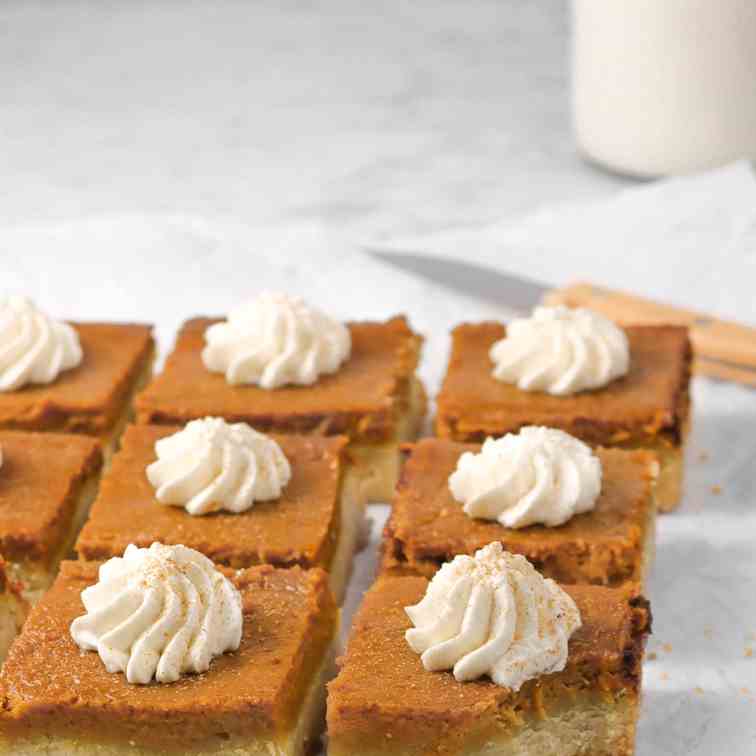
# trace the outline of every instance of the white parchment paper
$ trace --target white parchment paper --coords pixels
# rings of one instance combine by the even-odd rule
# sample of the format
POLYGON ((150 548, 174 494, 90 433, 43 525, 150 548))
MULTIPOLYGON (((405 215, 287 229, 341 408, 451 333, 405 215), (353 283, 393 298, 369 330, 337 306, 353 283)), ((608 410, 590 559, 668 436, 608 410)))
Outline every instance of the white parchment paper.
MULTIPOLYGON (((311 224, 283 229, 180 216, 112 216, 61 224, 0 228, 0 292, 24 292, 60 318, 155 322, 163 355, 183 319, 196 314, 218 314, 264 287, 294 291, 342 318, 375 318, 405 312, 426 338, 421 374, 432 393, 438 388, 447 355, 449 329, 458 321, 507 316, 505 310, 467 298, 382 266, 311 224)), ((694 418, 683 506, 659 521, 657 561, 648 587, 654 615, 654 630, 644 671, 644 702, 638 737, 639 755, 756 754, 756 507, 753 469, 756 462, 756 391, 696 377, 693 386, 694 418)), ((756 183, 744 165, 711 176, 641 187, 602 206, 579 206, 544 212, 517 225, 506 224, 473 232, 466 230, 426 239, 395 240, 395 244, 460 255, 558 284, 579 276, 756 323, 756 183)), ((373 527, 369 545, 358 557, 345 608, 346 624, 372 579, 376 549, 387 507, 374 505, 369 512, 373 527)))

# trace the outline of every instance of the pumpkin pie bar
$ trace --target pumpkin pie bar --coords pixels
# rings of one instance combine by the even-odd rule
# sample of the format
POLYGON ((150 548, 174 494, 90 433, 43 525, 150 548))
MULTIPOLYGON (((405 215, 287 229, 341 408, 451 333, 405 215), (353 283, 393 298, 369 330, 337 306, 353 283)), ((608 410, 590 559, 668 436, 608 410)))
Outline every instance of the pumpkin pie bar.
POLYGON ((348 323, 352 353, 335 372, 319 376, 312 386, 289 385, 270 390, 254 385, 230 385, 222 373, 208 371, 202 360, 206 330, 220 319, 197 318, 189 321, 180 330, 173 352, 168 356, 164 370, 136 399, 136 410, 138 423, 176 425, 207 416, 222 417, 229 421, 246 423, 263 432, 329 435, 346 435, 349 440, 349 451, 363 477, 366 496, 372 501, 389 501, 398 475, 400 442, 415 439, 425 414, 426 402, 423 386, 415 375, 422 338, 412 331, 405 317, 397 317, 385 322, 348 323))
POLYGON ((102 560, 121 555, 130 543, 144 548, 156 541, 169 545, 182 544, 201 552, 218 564, 241 568, 266 563, 281 566, 324 567, 329 573, 334 594, 341 601, 364 516, 364 499, 358 485, 349 474, 348 441, 344 436, 318 436, 286 435, 274 436, 291 467, 291 478, 278 499, 256 502, 249 510, 237 513, 222 511, 195 517, 181 507, 168 506, 159 502, 144 470, 156 460, 155 443, 177 432, 179 428, 168 426, 131 425, 127 429, 109 470, 103 477, 98 495, 76 545, 79 556, 87 560, 102 560))
POLYGON ((603 470, 601 491, 592 510, 577 514, 556 528, 537 523, 517 529, 505 527, 500 522, 469 517, 450 492, 448 481, 463 453, 481 451, 478 444, 461 444, 444 439, 424 439, 415 444, 404 446, 406 459, 393 502, 392 512, 384 531, 382 573, 396 575, 421 575, 431 578, 443 563, 460 554, 471 555, 490 542, 500 542, 508 552, 524 555, 542 574, 564 583, 586 583, 616 586, 626 582, 642 582, 653 558, 656 506, 654 499, 655 475, 658 465, 652 453, 643 450, 595 449, 603 470))
POLYGON ((642 655, 651 620, 647 602, 634 591, 593 586, 561 586, 573 599, 582 617, 582 625, 571 637, 565 669, 526 681, 518 691, 494 684, 488 677, 459 683, 449 671, 429 672, 404 638, 411 625, 403 607, 417 604, 423 597, 429 582, 423 577, 381 577, 368 592, 356 618, 345 655, 339 660, 340 674, 328 685, 328 724, 329 756, 390 756, 395 753, 404 756, 481 756, 486 753, 513 756, 561 756, 580 753, 586 756, 630 756, 634 751, 635 730, 640 700, 642 655))
POLYGON ((20 584, 24 597, 34 604, 54 580, 60 561, 72 553, 73 546, 95 496, 102 466, 102 456, 99 442, 95 439, 73 434, 34 433, 19 431, 0 431, 0 447, 2 451, 2 464, 0 468, 0 553, 4 557, 9 577, 20 584))
POLYGON ((302 756, 315 744, 322 729, 326 680, 333 666, 332 650, 338 627, 338 611, 328 588, 327 576, 321 570, 277 569, 265 565, 226 574, 241 593, 244 624, 239 650, 214 658, 207 673, 184 676, 174 683, 138 685, 128 683, 122 673, 109 673, 96 653, 83 653, 71 637, 70 623, 82 613, 81 591, 97 581, 98 563, 65 562, 53 587, 33 611, 12 648, 0 676, 0 754, 31 756, 57 754, 69 756, 167 756, 234 756, 238 754, 302 756))
POLYGON ((482 442, 486 437, 515 432, 525 425, 540 425, 561 429, 592 445, 625 448, 646 448, 654 451, 661 463, 656 495, 659 509, 665 511, 675 508, 681 496, 684 448, 690 421, 689 385, 692 353, 687 328, 678 326, 628 326, 623 329, 629 342, 630 360, 627 374, 598 389, 565 396, 524 390, 494 378, 489 353, 493 344, 506 336, 506 326, 496 322, 463 324, 453 329, 450 360, 437 402, 436 435, 460 442, 482 442))
POLYGON ((0 556, 0 665, 1 665, 13 640, 20 630, 26 615, 27 605, 21 595, 20 588, 14 581, 9 578, 4 561, 0 556))
POLYGON ((133 324, 88 323, 71 323, 80 341, 82 355, 81 364, 62 372, 50 384, 30 384, 16 390, 0 392, 0 429, 9 429, 80 434, 96 437, 101 441, 104 455, 109 458, 131 414, 133 396, 151 377, 154 347, 150 326, 133 324))

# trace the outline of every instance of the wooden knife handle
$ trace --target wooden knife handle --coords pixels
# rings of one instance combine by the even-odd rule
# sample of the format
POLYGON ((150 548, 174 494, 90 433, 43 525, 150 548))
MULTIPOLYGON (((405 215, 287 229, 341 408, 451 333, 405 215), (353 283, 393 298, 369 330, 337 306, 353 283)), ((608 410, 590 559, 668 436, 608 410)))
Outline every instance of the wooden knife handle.
POLYGON ((543 300, 547 305, 562 304, 573 307, 583 306, 595 310, 618 322, 628 324, 679 324, 689 326, 695 354, 694 370, 699 373, 756 386, 756 328, 725 321, 705 314, 651 301, 637 296, 586 283, 575 283, 548 293, 543 300))

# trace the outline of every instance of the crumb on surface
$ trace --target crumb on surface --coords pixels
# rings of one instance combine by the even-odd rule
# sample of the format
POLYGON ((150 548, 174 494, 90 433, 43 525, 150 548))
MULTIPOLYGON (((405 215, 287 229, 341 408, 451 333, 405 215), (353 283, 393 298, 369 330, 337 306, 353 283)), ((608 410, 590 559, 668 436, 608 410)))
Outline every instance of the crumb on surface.
POLYGON ((662 650, 667 653, 673 652, 672 651, 672 645, 669 643, 666 643, 662 644, 662 650))
POLYGON ((710 627, 705 627, 704 630, 704 637, 710 641, 713 637, 713 629, 710 627))
POLYGON ((655 660, 659 657, 658 656, 655 652, 649 652, 647 655, 647 659, 651 661, 655 660))
POLYGON ((753 648, 749 646, 745 648, 744 654, 746 658, 750 658, 753 657, 753 648))
POLYGON ((709 456, 707 452, 705 451, 701 451, 698 455, 698 461, 700 462, 704 462, 708 460, 709 456))
POLYGON ((665 681, 669 679, 669 677, 668 673, 664 672, 662 672, 660 676, 660 679, 665 681))
POLYGON ((712 485, 710 490, 712 494, 718 495, 722 493, 722 488, 720 485, 714 484, 716 485, 712 485))
POLYGON ((697 686, 694 688, 694 692, 699 695, 702 695, 704 692, 703 688, 699 686, 697 686))

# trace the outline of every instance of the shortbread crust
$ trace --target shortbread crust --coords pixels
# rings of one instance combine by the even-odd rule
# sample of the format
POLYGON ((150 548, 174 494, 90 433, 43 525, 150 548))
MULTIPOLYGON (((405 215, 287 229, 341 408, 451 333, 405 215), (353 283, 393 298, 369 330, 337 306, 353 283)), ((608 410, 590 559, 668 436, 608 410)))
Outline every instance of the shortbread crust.
POLYGON ((348 323, 353 347, 350 357, 334 374, 321 375, 313 386, 289 386, 268 390, 252 385, 229 385, 224 375, 208 371, 201 360, 205 330, 219 319, 197 318, 187 321, 180 330, 173 351, 167 358, 164 370, 136 399, 137 421, 143 424, 179 424, 207 416, 218 416, 233 422, 245 422, 262 432, 331 435, 346 435, 351 442, 354 459, 365 482, 366 494, 371 501, 387 501, 396 479, 399 442, 415 439, 426 412, 425 391, 415 374, 423 338, 412 331, 405 317, 396 317, 384 322, 360 322, 348 323))
POLYGON ((19 583, 25 599, 34 604, 53 581, 61 560, 69 556, 96 492, 102 465, 102 454, 98 440, 82 435, 17 431, 0 431, 0 446, 3 451, 3 464, 0 468, 0 550, 6 561, 6 567, 11 578, 19 583))
POLYGON ((579 607, 584 625, 571 637, 566 670, 531 679, 517 692, 497 686, 486 677, 472 682, 457 682, 450 672, 427 672, 403 636, 411 625, 403 607, 416 604, 426 592, 427 580, 416 577, 383 577, 369 590, 354 622, 346 653, 339 661, 340 673, 329 685, 328 700, 329 756, 429 756, 480 756, 499 753, 509 756, 558 756, 584 754, 592 756, 631 756, 640 697, 642 653, 651 622, 647 604, 634 589, 613 589, 596 586, 563 586, 579 607))
POLYGON ((149 379, 154 352, 154 343, 151 333, 151 326, 137 324, 85 323, 71 323, 79 336, 83 352, 82 363, 75 368, 63 372, 49 385, 28 385, 16 391, 0 393, 0 429, 71 433, 97 437, 103 442, 103 450, 107 454, 130 414, 130 406, 134 393, 149 379))
POLYGON ((331 576, 333 590, 338 600, 342 598, 364 515, 364 501, 359 482, 351 473, 346 437, 336 436, 273 435, 290 462, 293 476, 278 499, 256 502, 247 512, 235 513, 222 511, 202 516, 190 515, 183 507, 160 505, 146 476, 146 467, 156 459, 154 447, 157 440, 177 432, 179 427, 132 425, 124 432, 121 448, 113 458, 110 469, 104 476, 89 519, 75 545, 80 557, 87 560, 101 560, 122 554, 128 544, 146 547, 155 541, 170 544, 179 543, 199 551, 218 563, 238 568, 266 563, 282 566, 324 567, 331 576))
POLYGON ((58 580, 32 614, 11 651, 0 678, 0 753, 28 756, 40 754, 84 754, 156 756, 160 754, 303 756, 316 742, 322 726, 323 683, 332 662, 332 650, 338 628, 338 612, 327 585, 327 576, 320 570, 280 570, 266 565, 236 572, 225 570, 243 594, 244 628, 240 650, 215 658, 206 674, 185 676, 174 684, 130 685, 121 673, 108 673, 96 652, 82 652, 70 637, 69 623, 82 612, 80 591, 96 580, 97 563, 64 562, 58 580))
POLYGON ((20 630, 28 610, 28 604, 23 598, 18 584, 9 578, 4 561, 0 556, 0 667, 3 662, 11 644, 20 630))
POLYGON ((617 586, 625 582, 642 583, 649 568, 653 553, 656 508, 654 494, 657 463, 653 454, 642 450, 597 449, 596 453, 603 465, 602 490, 593 510, 576 515, 562 526, 533 525, 519 529, 510 529, 497 522, 469 517, 449 491, 448 480, 463 453, 480 451, 479 444, 459 444, 443 439, 423 439, 417 443, 404 446, 407 456, 384 535, 382 572, 396 575, 413 574, 431 577, 444 562, 459 554, 471 554, 491 542, 498 541, 510 552, 522 554, 547 576, 566 583, 588 583, 617 586))
POLYGON ((493 343, 506 335, 506 327, 498 322, 464 323, 453 330, 451 354, 441 391, 437 399, 436 435, 458 441, 482 443, 489 436, 496 437, 515 432, 525 425, 540 425, 561 429, 593 445, 629 448, 649 448, 656 452, 661 466, 657 496, 660 511, 672 510, 679 502, 681 492, 684 448, 690 425, 690 384, 692 352, 687 328, 680 326, 624 326, 630 346, 630 369, 627 375, 600 389, 567 396, 553 396, 545 393, 525 391, 493 378, 489 351, 493 343))

